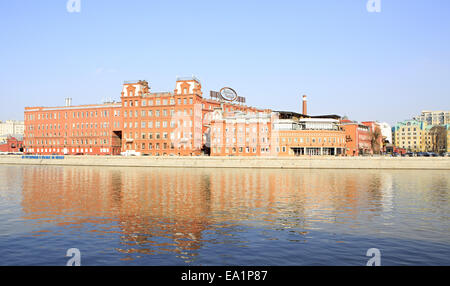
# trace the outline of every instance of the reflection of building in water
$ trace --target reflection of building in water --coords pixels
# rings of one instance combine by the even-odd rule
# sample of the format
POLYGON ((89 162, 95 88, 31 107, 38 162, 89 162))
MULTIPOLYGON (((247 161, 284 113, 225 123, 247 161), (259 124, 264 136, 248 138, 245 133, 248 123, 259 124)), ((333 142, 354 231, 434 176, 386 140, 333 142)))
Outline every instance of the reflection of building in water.
POLYGON ((133 169, 129 172, 120 169, 55 167, 56 168, 29 167, 24 170, 24 183, 22 204, 25 218, 50 220, 60 225, 71 226, 86 223, 108 224, 116 222, 122 234, 123 252, 134 252, 147 253, 155 251, 155 247, 160 247, 177 251, 198 249, 201 237, 201 232, 208 227, 206 219, 208 212, 208 196, 199 191, 203 182, 188 176, 183 176, 183 169, 171 170, 171 172, 151 172, 133 169), (160 245, 153 243, 153 236, 169 238, 172 242, 160 245), (147 246, 143 248, 138 246, 147 246))
POLYGON ((380 177, 381 179, 381 186, 380 190, 382 194, 382 198, 381 199, 383 210, 384 212, 391 211, 392 211, 393 205, 393 177, 391 173, 386 173, 385 175, 380 177))
POLYGON ((32 220, 44 219, 62 226, 73 226, 89 223, 99 224, 96 233, 118 231, 122 234, 120 252, 149 254, 159 251, 173 251, 181 257, 195 256, 205 239, 204 231, 223 231, 222 226, 243 224, 261 224, 271 227, 283 226, 306 230, 315 222, 339 223, 343 213, 350 219, 360 216, 363 210, 375 213, 382 211, 381 205, 393 203, 385 200, 385 185, 393 184, 382 180, 379 172, 354 170, 285 170, 245 169, 121 168, 79 167, 40 167, 23 167, 24 181, 22 207, 26 218, 32 220))

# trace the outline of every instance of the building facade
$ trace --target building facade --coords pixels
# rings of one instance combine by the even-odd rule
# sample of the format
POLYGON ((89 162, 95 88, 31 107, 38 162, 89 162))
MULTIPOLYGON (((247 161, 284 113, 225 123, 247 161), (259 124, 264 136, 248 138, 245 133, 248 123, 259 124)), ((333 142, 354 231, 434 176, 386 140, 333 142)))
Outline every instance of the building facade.
POLYGON ((450 111, 422 111, 421 115, 415 117, 411 120, 406 120, 402 122, 398 122, 392 129, 394 145, 400 148, 404 148, 410 152, 433 152, 440 153, 449 151, 449 139, 450 111))
POLYGON ((70 103, 65 106, 55 107, 26 107, 24 116, 25 120, 24 143, 26 153, 37 154, 52 154, 67 155, 71 154, 108 155, 115 155, 120 154, 121 148, 121 131, 122 133, 121 107, 120 103, 111 102, 97 105, 84 105, 72 106, 70 103))
POLYGON ((251 112, 223 112, 219 107, 213 113, 211 123, 211 156, 274 156, 273 144, 272 121, 274 113, 267 111, 251 112))
POLYGON ((66 99, 66 106, 52 107, 26 107, 24 113, 25 123, 24 138, 25 152, 30 154, 85 155, 138 155, 161 156, 168 155, 191 156, 206 154, 214 156, 301 156, 330 155, 334 156, 345 155, 355 156, 372 153, 370 131, 378 129, 379 124, 371 121, 361 124, 347 120, 341 120, 340 116, 334 115, 311 116, 306 114, 307 110, 306 96, 302 97, 302 113, 261 109, 244 105, 245 100, 227 100, 226 96, 221 98, 211 92, 211 98, 203 98, 201 82, 196 77, 177 78, 174 90, 167 92, 152 92, 147 81, 127 81, 123 83, 120 95, 120 102, 113 101, 94 105, 72 105, 71 99, 66 99))
POLYGON ((414 117, 413 119, 417 121, 425 123, 427 125, 443 125, 450 124, 450 111, 422 111, 421 115, 414 117))
POLYGON ((371 138, 370 127, 366 125, 356 122, 348 120, 341 120, 340 125, 341 129, 345 132, 346 150, 347 156, 352 156, 369 155, 373 154, 371 138))
POLYGON ((384 146, 383 142, 384 142, 383 136, 381 131, 381 127, 379 123, 374 121, 365 121, 360 123, 369 127, 369 131, 371 144, 371 153, 374 154, 379 154, 383 152, 384 146))
POLYGON ((397 123, 393 128, 393 141, 395 146, 397 147, 406 149, 409 152, 423 152, 426 150, 425 137, 425 126, 424 122, 419 121, 415 120, 407 120, 397 123))
POLYGON ((24 121, 11 120, 7 120, 4 122, 0 121, 0 142, 4 142, 5 143, 10 136, 16 136, 22 137, 24 134, 24 121))
MULTIPOLYGON (((211 156, 275 156, 286 157, 303 156, 326 155, 345 155, 345 134, 338 126, 338 120, 331 118, 300 118, 292 116, 287 116, 291 118, 280 118, 280 113, 276 112, 242 113, 228 114, 224 115, 220 110, 216 110, 213 115, 212 128, 212 133, 211 156)), ((303 111, 307 107, 303 104, 303 111)))
POLYGON ((238 111, 257 111, 258 109, 235 103, 202 98, 201 82, 194 77, 177 79, 174 92, 151 92, 147 81, 134 81, 124 82, 121 93, 121 102, 111 102, 95 105, 84 105, 72 106, 71 99, 66 99, 66 106, 54 107, 26 107, 24 112, 25 124, 24 138, 25 152, 33 154, 57 154, 118 155, 124 152, 138 153, 142 155, 199 155, 204 145, 209 144, 210 120, 213 109, 219 107, 229 112, 238 111))

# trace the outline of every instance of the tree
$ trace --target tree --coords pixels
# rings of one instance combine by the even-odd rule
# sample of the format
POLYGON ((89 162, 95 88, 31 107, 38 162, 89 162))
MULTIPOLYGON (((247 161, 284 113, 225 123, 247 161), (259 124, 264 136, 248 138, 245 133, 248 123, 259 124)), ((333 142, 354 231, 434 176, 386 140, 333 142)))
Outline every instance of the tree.
POLYGON ((429 132, 431 139, 431 146, 432 152, 438 153, 443 152, 445 152, 446 148, 447 140, 447 131, 445 127, 440 125, 436 125, 431 128, 429 132))
POLYGON ((381 144, 380 144, 382 136, 381 131, 379 127, 377 127, 373 130, 372 130, 370 134, 371 138, 371 147, 373 151, 373 153, 378 154, 380 153, 381 148, 381 144))

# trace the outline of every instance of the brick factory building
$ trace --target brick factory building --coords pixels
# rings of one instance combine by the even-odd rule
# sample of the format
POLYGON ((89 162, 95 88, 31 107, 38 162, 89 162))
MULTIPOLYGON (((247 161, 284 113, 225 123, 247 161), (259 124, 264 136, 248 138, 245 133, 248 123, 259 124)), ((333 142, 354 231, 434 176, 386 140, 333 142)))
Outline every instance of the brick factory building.
POLYGON ((37 154, 84 154, 107 155, 115 155, 120 154, 121 148, 121 128, 122 124, 121 109, 121 104, 113 102, 96 105, 87 105, 71 106, 71 99, 66 99, 66 106, 56 107, 26 107, 24 116, 25 122, 24 141, 26 153, 37 154))
MULTIPOLYGON (((310 116, 293 112, 273 111, 246 113, 239 112, 225 113, 218 109, 213 112, 212 129, 211 156, 225 156, 229 155, 240 156, 278 156, 283 157, 325 155, 345 155, 346 147, 345 132, 340 129, 338 125, 340 117, 335 115, 323 116, 310 116)), ((304 96, 302 112, 306 112, 306 101, 304 96)))
POLYGON ((147 81, 125 81, 122 87, 120 102, 106 102, 101 104, 72 106, 71 99, 66 99, 66 106, 52 107, 26 107, 24 114, 25 125, 24 136, 24 152, 29 154, 86 155, 148 155, 152 156, 169 155, 191 156, 205 154, 215 156, 283 156, 344 155, 357 156, 363 154, 371 154, 370 135, 370 127, 376 123, 366 121, 366 125, 343 120, 338 115, 308 116, 306 96, 302 96, 301 113, 254 108, 244 105, 245 98, 237 96, 235 91, 227 87, 218 92, 211 91, 211 98, 204 98, 200 81, 194 77, 177 78, 174 92, 151 92, 147 81))
POLYGON ((32 154, 53 154, 116 155, 130 151, 146 155, 200 155, 205 144, 209 144, 209 124, 210 116, 214 108, 220 107, 229 112, 236 111, 257 111, 258 109, 236 103, 203 98, 200 81, 194 77, 177 79, 174 92, 151 92, 147 82, 143 81, 124 82, 121 94, 121 102, 110 102, 94 105, 84 105, 72 106, 71 99, 66 99, 66 105, 58 107, 26 107, 24 112, 25 126, 24 136, 25 152, 32 154))

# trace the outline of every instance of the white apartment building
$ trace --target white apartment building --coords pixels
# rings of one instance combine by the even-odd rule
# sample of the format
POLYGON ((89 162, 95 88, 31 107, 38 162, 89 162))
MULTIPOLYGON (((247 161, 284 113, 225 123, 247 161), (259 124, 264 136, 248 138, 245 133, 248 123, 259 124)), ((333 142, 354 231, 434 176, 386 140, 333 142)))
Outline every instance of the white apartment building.
POLYGON ((19 135, 23 137, 24 131, 24 121, 8 120, 4 122, 0 120, 0 141, 6 141, 6 138, 10 135, 15 136, 19 136, 19 135))
POLYGON ((450 111, 422 111, 421 115, 414 117, 415 120, 426 123, 428 125, 441 125, 450 124, 450 111))
POLYGON ((377 124, 379 124, 382 136, 384 138, 391 144, 393 143, 392 132, 392 128, 388 123, 384 122, 380 123, 377 124))

